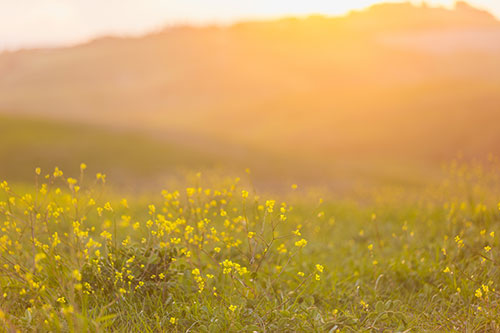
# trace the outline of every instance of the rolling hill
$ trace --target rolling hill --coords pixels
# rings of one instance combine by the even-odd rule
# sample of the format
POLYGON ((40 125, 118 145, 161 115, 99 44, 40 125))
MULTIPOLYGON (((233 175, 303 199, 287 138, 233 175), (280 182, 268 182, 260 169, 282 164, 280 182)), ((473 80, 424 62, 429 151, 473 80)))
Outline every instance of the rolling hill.
POLYGON ((356 165, 364 169, 376 164, 435 165, 460 153, 467 157, 484 157, 489 153, 500 154, 500 130, 500 22, 488 13, 459 2, 454 10, 406 4, 381 4, 341 17, 288 18, 274 21, 243 22, 229 26, 173 27, 137 38, 105 37, 79 46, 54 49, 24 50, 0 54, 0 112, 11 115, 52 119, 100 127, 104 130, 123 129, 137 131, 162 142, 215 156, 226 156, 228 160, 253 161, 265 171, 268 159, 258 159, 259 154, 266 154, 281 163, 280 170, 306 163, 300 170, 329 170, 335 164, 356 165))

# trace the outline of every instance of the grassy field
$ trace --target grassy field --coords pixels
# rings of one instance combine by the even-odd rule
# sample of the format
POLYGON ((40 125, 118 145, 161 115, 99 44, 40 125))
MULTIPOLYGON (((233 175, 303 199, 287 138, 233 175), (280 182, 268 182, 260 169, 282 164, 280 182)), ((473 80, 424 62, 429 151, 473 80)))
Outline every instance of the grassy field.
POLYGON ((24 182, 33 180, 31 174, 34 165, 45 169, 54 168, 56 164, 69 172, 78 172, 78 166, 81 161, 87 161, 91 167, 91 171, 109 172, 113 170, 113 179, 116 185, 124 183, 124 179, 134 179, 134 184, 150 182, 170 176, 176 176, 183 174, 182 170, 194 168, 205 168, 215 164, 217 156, 177 144, 171 145, 164 141, 156 140, 141 133, 131 131, 115 130, 82 124, 44 120, 35 118, 0 115, 0 173, 3 179, 15 182, 24 182))
POLYGON ((240 179, 229 179, 212 184, 199 173, 184 189, 169 189, 156 196, 124 198, 106 184, 106 176, 89 174, 83 164, 80 171, 68 176, 60 170, 32 170, 36 180, 31 188, 16 188, 3 181, 0 187, 0 261, 0 321, 4 331, 116 331, 139 332, 177 331, 217 332, 226 331, 270 332, 281 331, 433 331, 494 332, 500 330, 499 283, 499 182, 496 162, 484 166, 451 164, 446 178, 438 185, 416 191, 388 187, 341 199, 304 193, 301 187, 292 186, 288 194, 280 197, 261 197, 252 189, 250 172, 240 179))
POLYGON ((500 162, 491 156, 500 155, 500 47, 500 22, 492 15, 459 1, 455 9, 410 4, 381 4, 340 17, 315 17, 252 21, 219 26, 174 27, 137 37, 105 37, 76 46, 0 53, 0 332, 496 332, 500 332, 500 162))
POLYGON ((111 129, 106 125, 101 126, 58 120, 0 114, 0 178, 15 184, 24 184, 33 182, 32 169, 39 166, 46 171, 57 166, 69 173, 77 173, 79 164, 84 160, 89 166, 89 173, 105 172, 114 186, 132 193, 160 190, 167 185, 179 184, 186 177, 200 171, 211 178, 218 178, 222 175, 241 175, 247 167, 252 170, 254 186, 261 191, 286 192, 292 183, 299 182, 305 187, 327 187, 339 193, 363 186, 404 185, 414 189, 440 178, 441 172, 438 162, 421 161, 414 159, 405 159, 357 156, 327 155, 309 154, 285 151, 271 153, 265 150, 249 149, 240 145, 230 145, 207 139, 200 143, 194 143, 182 137, 166 138, 144 131, 119 128, 111 129))

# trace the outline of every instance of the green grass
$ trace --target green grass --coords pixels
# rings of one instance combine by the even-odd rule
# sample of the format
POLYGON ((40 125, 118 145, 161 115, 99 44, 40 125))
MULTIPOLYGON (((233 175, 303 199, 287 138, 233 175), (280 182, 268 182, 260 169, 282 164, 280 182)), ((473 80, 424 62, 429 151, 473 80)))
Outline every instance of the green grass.
POLYGON ((310 187, 328 187, 338 191, 350 191, 361 184, 369 186, 384 184, 402 185, 414 188, 435 181, 440 174, 439 163, 426 163, 366 157, 349 158, 313 153, 301 154, 291 151, 272 153, 235 144, 230 147, 208 139, 202 142, 187 135, 181 137, 163 136, 159 133, 106 126, 102 126, 28 117, 0 115, 0 178, 14 183, 25 184, 33 181, 32 168, 39 167, 45 170, 59 167, 70 173, 78 172, 78 165, 83 161, 88 163, 90 173, 103 172, 108 174, 113 185, 133 193, 160 189, 168 185, 177 184, 187 175, 202 171, 213 178, 240 174, 247 168, 251 169, 255 187, 261 190, 286 192, 294 181, 310 187))
POLYGON ((210 184, 200 176, 189 187, 178 192, 170 190, 149 198, 128 198, 127 203, 115 192, 106 190, 101 180, 82 174, 73 181, 60 175, 38 176, 37 185, 24 196, 4 183, 0 201, 0 254, 0 306, 4 330, 39 331, 117 331, 140 332, 176 331, 214 332, 227 331, 269 332, 282 331, 432 331, 495 332, 500 330, 499 284, 500 224, 498 176, 487 167, 453 165, 441 185, 410 192, 403 188, 381 188, 371 193, 340 199, 325 195, 323 199, 305 194, 300 187, 286 196, 286 205, 242 191, 249 182, 230 180, 210 184), (61 243, 53 241, 55 231, 61 243), (43 189, 42 183, 47 183, 47 194, 43 189))
POLYGON ((97 170, 108 173, 112 172, 114 184, 134 182, 146 184, 169 176, 182 174, 184 169, 203 168, 215 164, 215 158, 201 151, 179 145, 172 145, 166 142, 149 137, 143 133, 107 129, 94 126, 80 124, 19 117, 0 116, 0 176, 11 181, 24 182, 32 180, 33 167, 37 166, 47 169, 57 166, 69 172, 77 172, 79 163, 83 161, 87 162, 93 171, 97 170))

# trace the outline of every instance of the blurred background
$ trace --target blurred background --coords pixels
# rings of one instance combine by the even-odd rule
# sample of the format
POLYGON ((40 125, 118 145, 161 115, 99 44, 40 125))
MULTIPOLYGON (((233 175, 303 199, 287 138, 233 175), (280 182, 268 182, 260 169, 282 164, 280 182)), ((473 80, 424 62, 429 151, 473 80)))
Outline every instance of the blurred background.
POLYGON ((374 1, 276 1, 271 5, 263 0, 241 5, 219 0, 209 6, 200 1, 27 1, 0 0, 0 178, 15 182, 33 181, 35 166, 48 171, 57 166, 75 174, 81 161, 87 163, 91 171, 105 171, 112 185, 136 188, 161 188, 191 172, 204 171, 219 174, 241 174, 250 167, 256 187, 280 190, 295 182, 305 186, 321 186, 340 192, 359 186, 386 184, 421 186, 439 177, 441 166, 456 157, 481 160, 500 154, 500 20, 499 1, 451 2, 446 1, 378 3, 374 1))

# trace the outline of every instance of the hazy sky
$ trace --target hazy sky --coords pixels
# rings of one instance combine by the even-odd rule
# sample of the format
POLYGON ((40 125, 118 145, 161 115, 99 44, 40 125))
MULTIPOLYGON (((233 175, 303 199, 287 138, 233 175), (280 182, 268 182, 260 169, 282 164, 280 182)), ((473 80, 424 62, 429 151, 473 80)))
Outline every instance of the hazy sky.
MULTIPOLYGON (((277 17, 288 15, 305 15, 315 13, 334 15, 344 14, 352 9, 359 9, 380 1, 372 0, 209 0, 0 0, 0 49, 14 49, 22 47, 73 44, 104 34, 138 34, 163 27, 168 24, 183 23, 211 23, 220 22, 224 23, 246 18, 277 17)), ((490 11, 500 18, 500 0, 469 0, 470 4, 490 11)), ((434 5, 452 6, 454 0, 430 0, 426 3, 434 5)), ((418 3, 422 1, 412 1, 418 3)))

